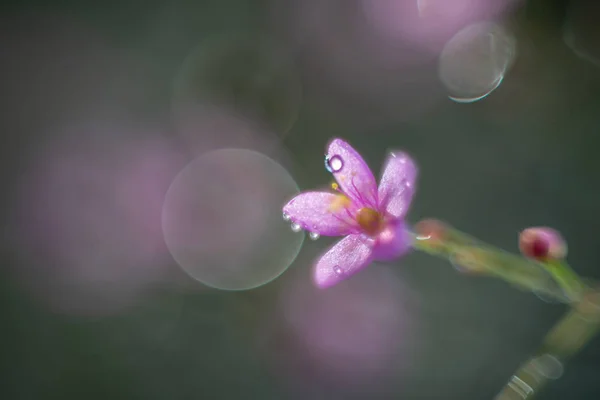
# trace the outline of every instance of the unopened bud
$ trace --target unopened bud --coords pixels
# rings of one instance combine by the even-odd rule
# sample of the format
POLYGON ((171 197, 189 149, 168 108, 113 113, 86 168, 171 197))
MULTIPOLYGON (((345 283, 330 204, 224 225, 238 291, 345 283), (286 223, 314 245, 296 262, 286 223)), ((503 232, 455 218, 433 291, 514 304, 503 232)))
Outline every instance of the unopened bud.
POLYGON ((542 261, 554 259, 563 259, 567 254, 567 247, 566 243, 560 234, 554 229, 547 227, 532 227, 524 230, 519 237, 519 247, 522 254, 530 258, 542 261))
POLYGON ((417 240, 421 240, 426 241, 431 246, 435 247, 442 246, 445 241, 447 233, 447 226, 442 222, 438 220, 432 219, 426 219, 417 223, 414 227, 414 231, 417 236, 417 240))

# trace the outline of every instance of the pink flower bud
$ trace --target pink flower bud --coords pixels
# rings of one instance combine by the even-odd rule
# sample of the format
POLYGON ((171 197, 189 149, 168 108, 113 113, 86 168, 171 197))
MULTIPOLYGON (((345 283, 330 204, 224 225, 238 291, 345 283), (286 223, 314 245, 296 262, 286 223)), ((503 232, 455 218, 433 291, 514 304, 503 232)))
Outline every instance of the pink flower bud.
POLYGON ((447 226, 442 222, 438 220, 434 219, 424 219, 416 224, 414 227, 414 231, 418 237, 422 240, 426 240, 429 245, 436 248, 442 247, 446 239, 447 231, 447 226))
POLYGON ((519 247, 522 254, 527 257, 542 261, 554 259, 563 259, 567 254, 567 247, 566 243, 560 234, 554 229, 547 227, 532 227, 524 230, 519 237, 519 247))

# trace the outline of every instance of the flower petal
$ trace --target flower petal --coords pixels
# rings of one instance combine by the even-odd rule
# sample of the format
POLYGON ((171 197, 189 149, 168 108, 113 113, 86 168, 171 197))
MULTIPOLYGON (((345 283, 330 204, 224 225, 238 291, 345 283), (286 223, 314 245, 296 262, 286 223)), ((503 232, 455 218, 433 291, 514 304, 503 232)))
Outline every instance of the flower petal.
POLYGON ((343 193, 347 194, 356 203, 361 206, 367 206, 371 208, 376 208, 377 202, 377 184, 374 176, 367 164, 357 151, 344 141, 336 138, 330 142, 325 159, 326 167, 333 175, 337 181, 343 193))
POLYGON ((313 278, 316 285, 321 288, 328 288, 346 279, 355 274, 367 266, 372 260, 372 250, 369 242, 360 235, 349 235, 330 248, 318 261, 314 268, 314 273, 313 278))
POLYGON ((418 170, 416 165, 410 156, 403 152, 391 152, 386 161, 383 172, 378 191, 379 209, 384 210, 390 215, 399 219, 404 218, 408 210, 415 192, 415 186, 418 170))
POLYGON ((341 195, 325 192, 305 192, 298 195, 288 202, 283 208, 283 213, 291 222, 299 225, 304 230, 317 233, 322 236, 341 236, 357 232, 359 229, 357 224, 348 212, 350 205, 348 199, 341 195))

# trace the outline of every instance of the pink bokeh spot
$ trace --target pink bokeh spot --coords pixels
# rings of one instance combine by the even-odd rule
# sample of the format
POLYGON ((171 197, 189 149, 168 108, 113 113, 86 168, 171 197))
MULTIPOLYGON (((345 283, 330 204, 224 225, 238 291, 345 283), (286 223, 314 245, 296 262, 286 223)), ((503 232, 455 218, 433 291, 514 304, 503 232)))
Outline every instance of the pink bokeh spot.
POLYGON ((188 150, 194 155, 200 155, 215 150, 226 148, 237 148, 254 150, 278 161, 286 161, 286 156, 277 135, 257 122, 234 112, 228 108, 208 103, 188 104, 179 105, 174 111, 174 116, 177 127, 177 135, 188 145, 188 150))
POLYGON ((43 301, 59 312, 76 313, 111 313, 131 303, 147 288, 162 279, 169 257, 162 236, 160 215, 163 199, 170 182, 184 162, 180 154, 152 129, 133 129, 121 126, 100 127, 96 126, 76 127, 68 134, 40 149, 31 159, 27 171, 20 181, 20 190, 16 199, 18 212, 16 223, 20 254, 25 264, 18 273, 43 301), (132 134, 144 134, 141 140, 132 134))
POLYGON ((516 6, 522 0, 380 0, 376 1, 362 0, 364 11, 370 26, 386 40, 400 40, 413 43, 425 49, 437 51, 461 29, 470 24, 484 20, 496 19, 502 16, 516 6))
MULTIPOLYGON (((279 351, 273 357, 283 365, 281 369, 294 384, 306 379, 317 378, 325 383, 347 387, 378 385, 388 374, 386 370, 401 370, 409 364, 411 355, 409 349, 415 346, 416 321, 411 317, 414 311, 408 302, 414 305, 414 293, 406 288, 384 265, 376 265, 362 273, 361 279, 349 280, 325 291, 315 289, 308 280, 293 279, 282 292, 281 322, 285 327, 287 347, 286 351, 279 351)), ((394 380, 401 379, 401 373, 394 372, 394 380)))

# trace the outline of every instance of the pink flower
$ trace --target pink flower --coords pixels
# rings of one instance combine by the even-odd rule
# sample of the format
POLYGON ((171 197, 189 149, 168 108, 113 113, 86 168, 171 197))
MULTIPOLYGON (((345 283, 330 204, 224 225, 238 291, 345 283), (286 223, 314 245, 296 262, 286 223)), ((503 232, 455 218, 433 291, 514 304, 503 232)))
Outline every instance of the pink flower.
POLYGON ((332 185, 334 192, 305 192, 298 195, 283 207, 284 219, 291 222, 294 230, 302 229, 310 232, 312 237, 325 236, 346 236, 321 256, 314 267, 313 278, 317 287, 326 288, 332 286, 362 270, 373 261, 389 261, 406 253, 411 248, 411 237, 405 226, 404 219, 415 191, 415 182, 417 175, 417 168, 413 160, 404 152, 391 152, 386 161, 379 187, 372 172, 359 153, 343 140, 335 139, 330 142, 325 159, 326 168, 332 173, 337 182, 332 185))

